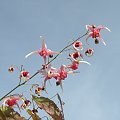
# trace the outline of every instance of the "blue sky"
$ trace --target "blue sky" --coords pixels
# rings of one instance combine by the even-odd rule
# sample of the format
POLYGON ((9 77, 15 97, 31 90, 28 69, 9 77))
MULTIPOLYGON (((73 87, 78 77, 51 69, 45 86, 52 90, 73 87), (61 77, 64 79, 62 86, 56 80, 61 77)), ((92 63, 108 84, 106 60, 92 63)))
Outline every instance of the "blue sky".
MULTIPOLYGON (((53 96, 56 92, 60 93, 65 104, 64 108, 66 120, 114 120, 120 120, 120 95, 118 94, 120 90, 119 63, 120 56, 119 52, 120 48, 119 34, 120 22, 120 14, 119 16, 120 6, 119 8, 120 1, 118 0, 65 0, 27 0, 0 0, 0 61, 0 90, 1 88, 0 96, 2 96, 8 91, 12 89, 18 82, 18 72, 11 74, 8 73, 8 67, 13 64, 19 66, 23 63, 25 67, 32 75, 36 70, 40 69, 40 65, 42 64, 42 59, 38 56, 32 56, 27 59, 24 58, 26 54, 41 47, 41 41, 39 37, 41 35, 43 35, 49 48, 55 51, 59 51, 70 41, 85 33, 86 32, 85 25, 88 24, 104 25, 111 29, 112 32, 110 33, 104 30, 101 33, 103 37, 107 44, 106 48, 101 42, 99 45, 95 45, 91 38, 89 41, 93 49, 94 47, 95 52, 93 57, 89 58, 84 58, 92 64, 92 67, 84 64, 81 65, 79 70, 81 74, 77 74, 74 76, 70 76, 65 80, 64 85, 64 92, 62 93, 59 87, 55 87, 53 81, 51 81, 52 87, 48 84, 49 96, 53 96)), ((33 79, 30 83, 41 82, 40 74, 33 79)), ((29 87, 25 86, 23 88, 19 88, 15 93, 20 92, 27 91, 29 87)), ((65 61, 58 60, 53 62, 53 65, 56 66, 61 64, 65 61)), ((84 41, 85 38, 81 40, 84 41)))

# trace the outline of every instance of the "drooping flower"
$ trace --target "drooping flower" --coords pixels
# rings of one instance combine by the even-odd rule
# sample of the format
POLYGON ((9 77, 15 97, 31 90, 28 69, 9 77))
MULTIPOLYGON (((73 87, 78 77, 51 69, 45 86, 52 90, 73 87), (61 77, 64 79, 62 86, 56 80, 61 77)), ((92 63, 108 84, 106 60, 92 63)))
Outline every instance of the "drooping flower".
POLYGON ((43 69, 39 70, 39 72, 45 79, 46 77, 51 79, 56 71, 58 70, 50 65, 52 64, 48 64, 45 68, 44 66, 43 69))
POLYGON ((66 65, 61 65, 60 69, 58 71, 59 75, 57 79, 62 80, 64 80, 67 76, 68 72, 66 70, 66 65))
POLYGON ((45 78, 44 81, 44 89, 46 85, 46 81, 51 79, 58 75, 57 71, 58 70, 50 65, 52 64, 50 64, 45 67, 44 68, 44 69, 39 70, 39 73, 45 78))
POLYGON ((21 98, 16 96, 11 96, 6 98, 5 98, 3 102, 3 106, 7 105, 6 104, 11 107, 18 104, 17 103, 20 99, 21 101, 21 98))
POLYGON ((72 64, 68 65, 67 68, 72 68, 70 69, 74 70, 78 69, 79 65, 79 61, 78 60, 74 60, 73 59, 72 64))
POLYGON ((20 72, 20 79, 28 80, 30 77, 30 75, 28 71, 23 70, 23 71, 20 72))
POLYGON ((105 46, 106 44, 104 40, 103 40, 100 34, 101 29, 105 29, 109 31, 110 33, 110 29, 107 28, 107 27, 100 25, 97 27, 94 25, 86 25, 86 29, 89 30, 88 37, 87 35, 86 41, 88 45, 87 39, 88 41, 89 36, 90 37, 94 38, 96 44, 100 43, 99 42, 100 39, 102 41, 105 46))
POLYGON ((89 48, 85 51, 85 55, 89 57, 93 55, 94 51, 92 48, 89 48))
POLYGON ((67 66, 65 65, 61 65, 60 69, 58 69, 57 73, 59 73, 55 75, 57 76, 53 77, 57 80, 56 83, 57 87, 59 85, 61 85, 61 89, 62 87, 62 81, 66 79, 68 74, 73 73, 73 71, 69 71, 67 70, 67 66))
POLYGON ((90 65, 90 63, 86 61, 74 60, 73 59, 72 64, 68 65, 67 68, 69 68, 73 70, 77 70, 79 66, 81 63, 85 63, 89 65, 90 65))
POLYGON ((77 60, 81 58, 83 59, 83 55, 79 52, 77 52, 79 51, 75 52, 71 54, 68 55, 74 60, 77 60))
POLYGON ((78 49, 82 50, 83 49, 83 45, 81 41, 77 41, 73 43, 73 48, 78 51, 80 50, 78 49))
POLYGON ((23 99, 23 104, 19 107, 26 109, 26 107, 30 106, 31 105, 31 101, 26 99, 24 101, 23 99))
POLYGON ((54 54, 58 54, 58 52, 55 52, 49 49, 47 49, 47 45, 46 45, 44 40, 42 36, 42 48, 40 50, 34 51, 26 55, 25 58, 27 58, 29 56, 33 54, 38 54, 43 57, 44 61, 45 65, 46 63, 46 58, 53 55, 54 54))
POLYGON ((62 89, 62 80, 66 80, 64 79, 68 77, 66 76, 70 73, 73 73, 73 71, 68 71, 65 65, 61 65, 60 69, 57 69, 51 66, 51 64, 49 64, 49 65, 44 68, 46 69, 43 69, 39 70, 39 74, 40 72, 42 76, 43 74, 44 80, 44 85, 43 86, 45 89, 46 85, 46 81, 52 79, 52 78, 56 79, 56 85, 60 85, 62 89))

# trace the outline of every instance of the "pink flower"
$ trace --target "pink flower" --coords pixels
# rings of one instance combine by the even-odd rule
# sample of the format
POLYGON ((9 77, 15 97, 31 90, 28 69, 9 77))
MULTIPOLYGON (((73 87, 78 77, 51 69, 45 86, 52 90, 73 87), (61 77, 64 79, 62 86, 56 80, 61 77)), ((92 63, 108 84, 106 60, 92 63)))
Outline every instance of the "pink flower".
POLYGON ((50 56, 54 54, 58 54, 58 52, 51 51, 50 49, 47 49, 47 46, 44 41, 43 36, 42 38, 42 48, 40 50, 34 51, 26 55, 25 58, 26 58, 31 55, 34 54, 38 54, 43 57, 44 61, 45 65, 46 64, 46 60, 47 56, 50 56))
POLYGON ((79 49, 82 50, 83 48, 82 42, 78 41, 77 41, 73 43, 73 46, 75 50, 79 51, 79 49))
POLYGON ((66 66, 65 65, 61 65, 60 69, 58 70, 59 76, 57 76, 58 78, 56 79, 63 80, 67 77, 68 72, 66 70, 66 66))
POLYGON ((90 63, 86 61, 73 60, 72 63, 73 64, 68 65, 67 68, 69 68, 73 70, 77 70, 79 66, 80 63, 85 63, 89 65, 90 65, 90 63))
POLYGON ((96 44, 99 42, 98 39, 102 41, 105 46, 106 44, 102 38, 100 34, 101 29, 105 29, 108 30, 110 32, 110 30, 107 27, 104 27, 105 26, 100 25, 97 27, 95 25, 86 25, 86 29, 89 30, 88 36, 87 36, 86 41, 88 43, 87 41, 89 37, 91 37, 94 38, 96 44), (97 38, 99 38, 97 39, 97 38))
POLYGON ((20 79, 28 80, 30 77, 30 76, 29 72, 25 71, 21 71, 20 75, 20 79))
POLYGON ((42 69, 38 71, 41 73, 41 76, 42 74, 45 79, 44 80, 44 86, 43 86, 45 89, 46 85, 46 81, 52 79, 53 78, 57 80, 56 85, 61 85, 61 89, 62 88, 62 84, 61 81, 65 79, 66 77, 67 79, 67 75, 70 73, 73 73, 73 71, 67 71, 67 67, 65 65, 61 65, 60 69, 53 68, 51 65, 50 63, 45 69, 42 69))
POLYGON ((85 51, 85 55, 89 57, 93 55, 94 51, 92 48, 89 48, 85 51))
POLYGON ((79 61, 75 60, 71 62, 73 63, 69 65, 68 64, 67 68, 72 68, 70 69, 74 70, 78 69, 79 65, 79 61))
POLYGON ((51 66, 51 64, 50 64, 46 66, 46 68, 39 70, 39 72, 42 76, 43 74, 43 78, 44 76, 46 79, 46 77, 51 79, 54 75, 55 72, 56 74, 57 69, 51 66))
POLYGON ((43 69, 39 70, 39 73, 45 78, 44 81, 44 88, 46 85, 46 81, 56 77, 57 75, 58 77, 57 69, 51 66, 51 64, 50 64, 43 69))
POLYGON ((56 85, 61 85, 61 89, 62 87, 62 83, 61 83, 63 79, 64 81, 66 77, 67 79, 67 75, 71 73, 73 73, 73 71, 67 71, 67 66, 65 65, 61 65, 60 69, 58 69, 57 73, 59 74, 55 74, 57 75, 53 77, 57 80, 56 85))
POLYGON ((12 107, 13 106, 17 104, 17 103, 20 99, 20 97, 11 96, 6 98, 5 98, 3 102, 3 106, 5 106, 6 103, 7 105, 12 107))
POLYGON ((76 60, 80 58, 83 58, 83 55, 81 53, 77 51, 78 52, 75 52, 69 55, 73 60, 76 60))

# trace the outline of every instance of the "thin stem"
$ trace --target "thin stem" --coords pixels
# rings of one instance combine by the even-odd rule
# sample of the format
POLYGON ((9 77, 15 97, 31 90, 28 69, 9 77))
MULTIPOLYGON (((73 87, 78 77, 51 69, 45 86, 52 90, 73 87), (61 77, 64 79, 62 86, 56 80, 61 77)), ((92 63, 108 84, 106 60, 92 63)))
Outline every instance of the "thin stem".
POLYGON ((19 84, 6 94, 1 98, 0 97, 0 101, 3 99, 15 90, 19 87, 25 84, 26 83, 35 76, 39 73, 38 71, 33 75, 26 81, 20 84, 19 84))
POLYGON ((88 30, 85 34, 79 37, 71 43, 62 49, 54 58, 47 63, 47 65, 51 63, 53 61, 65 50, 72 45, 72 44, 80 39, 88 34, 88 30))
POLYGON ((1 98, 0 97, 0 101, 3 99, 16 89, 21 86, 20 84, 18 85, 6 94, 1 98))
MULTIPOLYGON (((0 102, 2 100, 11 93, 18 88, 26 83, 40 72, 37 71, 34 75, 33 73, 33 76, 32 76, 26 81, 22 83, 20 83, 10 91, 1 98, 0 97, 0 102)), ((88 30, 85 34, 79 37, 71 43, 62 49, 59 53, 60 54, 58 54, 51 60, 46 64, 48 65, 49 64, 57 58, 63 51, 69 47, 75 42, 88 34, 88 30)), ((21 65, 21 67, 22 67, 22 66, 21 65)))

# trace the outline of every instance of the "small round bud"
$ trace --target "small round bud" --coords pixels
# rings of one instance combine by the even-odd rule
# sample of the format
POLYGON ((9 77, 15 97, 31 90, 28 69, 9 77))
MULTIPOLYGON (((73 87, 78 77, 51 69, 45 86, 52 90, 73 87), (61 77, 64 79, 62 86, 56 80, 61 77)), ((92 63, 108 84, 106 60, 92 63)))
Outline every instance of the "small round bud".
POLYGON ((25 100, 24 103, 27 105, 25 106, 30 106, 31 102, 29 100, 25 100))
POLYGON ((99 40, 96 38, 95 40, 95 44, 99 44, 99 40))
POLYGON ((92 48, 89 48, 85 51, 85 55, 89 57, 93 55, 94 51, 92 48))
POLYGON ((13 71, 14 73, 14 68, 13 67, 9 67, 8 71, 12 73, 13 71))
POLYGON ((38 113, 38 110, 37 109, 33 109, 32 112, 34 113, 38 113))
POLYGON ((50 54, 49 57, 52 58, 54 56, 50 54))
POLYGON ((60 85, 60 82, 58 80, 56 83, 56 86, 60 85))
POLYGON ((31 77, 30 76, 29 72, 25 71, 21 71, 20 76, 20 78, 27 80, 31 77))

